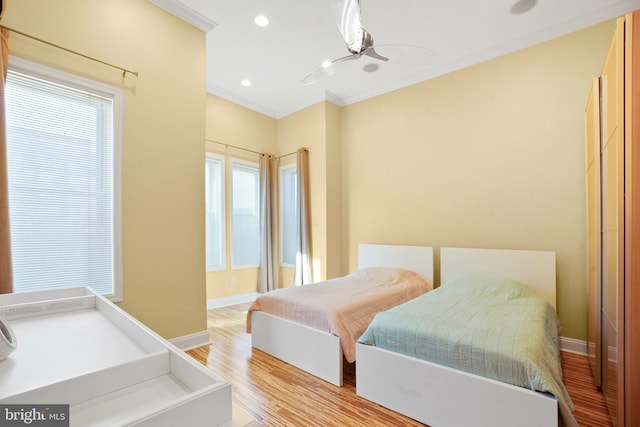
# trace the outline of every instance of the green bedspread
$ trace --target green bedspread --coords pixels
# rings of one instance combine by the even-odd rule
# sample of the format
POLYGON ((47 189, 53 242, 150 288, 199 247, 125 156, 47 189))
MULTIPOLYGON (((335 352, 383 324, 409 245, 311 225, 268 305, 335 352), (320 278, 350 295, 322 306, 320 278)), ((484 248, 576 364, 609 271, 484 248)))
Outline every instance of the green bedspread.
POLYGON ((563 384, 558 339, 560 323, 553 307, 526 287, 512 280, 491 278, 466 278, 452 281, 434 290, 394 308, 377 314, 358 342, 383 348, 389 350, 530 389, 553 394, 558 400, 561 418, 566 426, 578 426, 572 414, 573 404, 563 384))

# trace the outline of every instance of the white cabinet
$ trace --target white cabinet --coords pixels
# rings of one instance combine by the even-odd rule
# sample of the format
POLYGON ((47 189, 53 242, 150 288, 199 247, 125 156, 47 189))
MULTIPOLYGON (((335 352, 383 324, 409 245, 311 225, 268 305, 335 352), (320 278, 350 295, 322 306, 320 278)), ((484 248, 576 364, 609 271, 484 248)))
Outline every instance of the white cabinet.
POLYGON ((61 290, 0 295, 0 315, 5 317, 15 334, 18 346, 9 357, 0 363, 0 403, 41 404, 70 404, 70 426, 225 426, 231 424, 231 385, 107 300, 86 287, 61 290))

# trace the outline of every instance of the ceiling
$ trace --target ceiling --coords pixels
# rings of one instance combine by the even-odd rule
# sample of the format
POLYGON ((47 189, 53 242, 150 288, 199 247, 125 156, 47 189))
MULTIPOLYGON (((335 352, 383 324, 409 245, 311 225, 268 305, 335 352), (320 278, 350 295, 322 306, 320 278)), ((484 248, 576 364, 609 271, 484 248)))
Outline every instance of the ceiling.
POLYGON ((509 12, 517 0, 361 0, 360 4, 363 27, 373 36, 376 45, 409 45, 423 48, 375 48, 391 58, 388 62, 377 61, 366 56, 354 61, 347 61, 339 71, 308 86, 299 83, 305 76, 319 68, 322 62, 349 55, 333 15, 330 0, 149 0, 206 32, 207 54, 207 89, 210 93, 275 118, 280 118, 323 100, 343 106, 431 78, 616 17, 640 7, 640 0, 523 0, 519 3, 537 3, 529 12, 517 14, 509 12), (270 20, 269 26, 262 28, 253 23, 255 15, 264 15, 270 20), (365 72, 363 66, 375 62, 381 67, 375 72, 365 72), (248 87, 240 85, 244 78, 253 83, 248 87))

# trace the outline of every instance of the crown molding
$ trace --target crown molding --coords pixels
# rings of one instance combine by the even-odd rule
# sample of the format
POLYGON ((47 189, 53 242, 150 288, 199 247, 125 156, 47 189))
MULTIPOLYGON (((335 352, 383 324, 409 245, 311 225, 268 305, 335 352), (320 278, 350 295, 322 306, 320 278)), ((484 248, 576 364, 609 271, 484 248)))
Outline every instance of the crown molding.
POLYGON ((216 27, 218 24, 180 2, 176 0, 147 0, 183 20, 200 29, 206 33, 216 27))
POLYGON ((211 94, 227 100, 256 112, 275 118, 279 118, 274 109, 240 96, 233 92, 211 84, 206 84, 207 92, 211 94))

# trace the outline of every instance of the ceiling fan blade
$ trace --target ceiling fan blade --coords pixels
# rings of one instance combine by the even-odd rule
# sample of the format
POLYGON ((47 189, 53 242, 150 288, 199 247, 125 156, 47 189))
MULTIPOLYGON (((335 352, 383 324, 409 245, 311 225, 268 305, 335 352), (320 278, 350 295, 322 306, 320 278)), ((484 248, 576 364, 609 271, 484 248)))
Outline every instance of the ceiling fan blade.
POLYGON ((330 65, 326 67, 321 67, 315 71, 306 76, 301 80, 301 84, 305 86, 311 85, 321 79, 329 76, 335 73, 340 66, 340 64, 350 61, 359 59, 363 55, 359 54, 352 54, 332 61, 330 65))
POLYGON ((419 68, 429 67, 445 59, 447 55, 439 51, 429 48, 405 44, 376 44, 362 53, 371 56, 368 51, 375 49, 375 54, 384 58, 389 58, 389 62, 397 63, 419 68))
POLYGON ((332 0, 331 3, 337 25, 349 50, 353 53, 360 53, 362 50, 362 45, 364 37, 364 30, 361 21, 361 16, 359 0, 332 0))
POLYGON ((364 55, 383 61, 387 61, 390 59, 387 57, 383 56, 379 54, 375 51, 374 47, 370 47, 365 49, 362 53, 364 55))

